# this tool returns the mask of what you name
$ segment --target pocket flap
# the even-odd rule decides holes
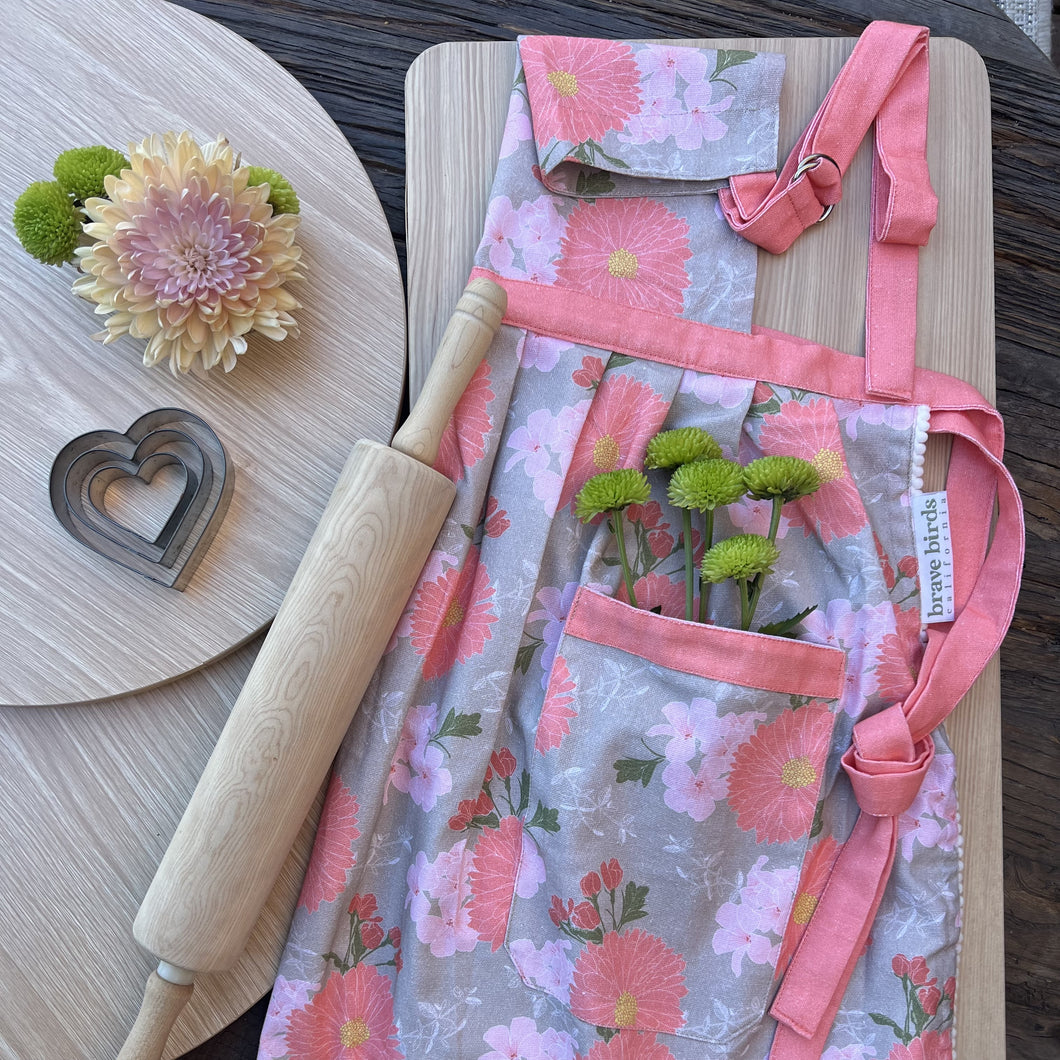
[[[718,186],[733,174],[776,170],[779,96],[785,61],[783,54],[552,36],[530,36],[519,40],[542,182],[556,193],[589,197],[621,197],[699,194]]]

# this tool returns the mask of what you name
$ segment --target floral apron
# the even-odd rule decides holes
[[[874,23],[778,181],[775,171],[782,55],[544,37],[524,39],[476,273],[498,279],[510,294],[506,322],[454,414],[437,465],[458,483],[457,499],[338,757],[261,1041],[260,1057],[605,1060],[950,1058],[960,907],[960,841],[953,755],[938,725],[994,651],[1011,614],[1023,537],[1017,496],[1003,468],[997,414],[967,385],[913,368],[909,336],[886,303],[896,275],[915,285],[916,249],[931,228],[933,203],[923,162],[880,182],[893,239],[875,234],[869,306],[880,307],[866,360],[750,326],[757,241],[777,251],[838,198],[839,177],[876,114],[878,142],[892,100],[926,106],[926,31]],[[799,455],[818,468],[820,490],[785,507],[775,536],[781,555],[757,605],[764,621],[813,609],[792,639],[736,629],[739,606],[730,582],[711,590],[707,622],[686,621],[680,514],[667,501],[665,472],[651,471],[652,499],[626,509],[623,534],[638,607],[630,606],[608,521],[575,518],[574,497],[597,471],[642,466],[649,438],[683,425],[707,429],[730,459]],[[948,502],[970,512],[953,525],[955,621],[923,627],[926,570],[913,539],[926,440],[932,430],[954,435]],[[747,498],[717,512],[715,538],[767,530],[770,505]],[[847,96],[846,83],[881,80],[860,125],[828,110]],[[1001,512],[990,554],[985,549],[995,495]]]

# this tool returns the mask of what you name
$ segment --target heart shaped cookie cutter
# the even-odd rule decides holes
[[[184,410],[169,408],[152,411],[137,419],[124,434],[110,430],[90,431],[65,444],[53,463],[50,479],[50,502],[60,523],[79,543],[116,563],[165,586],[183,590],[216,533],[230,500],[234,477],[223,446],[216,434],[200,417]],[[180,497],[157,535],[151,540],[113,518],[106,509],[105,494],[112,483],[121,478],[136,478],[148,485],[160,470],[173,466],[185,479]]]

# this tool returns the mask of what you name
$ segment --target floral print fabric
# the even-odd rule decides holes
[[[776,168],[778,99],[785,60],[781,54],[543,36],[522,38],[520,48],[540,173],[547,188],[564,193],[597,197],[690,194],[702,194],[705,182],[717,184],[735,173],[768,171]]]
[[[465,393],[444,437],[437,466],[457,483],[456,500],[335,763],[314,853],[279,970],[259,1052],[272,1060],[447,1058],[458,1060],[767,1060],[775,1026],[767,1010],[858,815],[840,760],[855,722],[908,694],[920,660],[919,589],[908,498],[920,466],[926,409],[841,401],[750,377],[722,377],[505,325]],[[656,658],[656,649],[685,626],[681,515],[666,502],[666,472],[649,471],[653,498],[626,511],[626,544],[647,636],[624,634],[624,617],[596,636],[572,625],[570,613],[595,599],[630,615],[607,520],[583,524],[572,513],[576,491],[597,471],[641,465],[649,438],[660,430],[693,425],[708,429],[729,459],[792,454],[814,461],[825,484],[820,495],[787,507],[777,535],[782,556],[758,603],[763,623],[818,603],[793,645],[836,660],[834,689],[805,683],[805,667],[772,665],[780,679],[727,675]],[[556,196],[536,178],[524,78],[519,74],[479,261],[503,276],[579,291],[616,314],[625,307],[748,328],[750,308],[726,283],[731,239],[710,245],[711,195],[671,200]],[[822,1060],[948,1060],[955,992],[959,838],[952,755],[939,732],[936,756],[921,794],[900,820],[899,850],[876,922],[829,1038]],[[611,98],[590,125],[559,101],[543,113],[573,136],[636,128],[632,91],[619,91],[645,57],[615,45],[612,73],[580,86]],[[713,635],[738,625],[735,591],[713,587],[707,625],[694,626],[695,658],[726,664]],[[717,513],[716,536],[765,529],[769,508],[748,499]],[[784,661],[793,643],[748,633],[748,649]],[[674,67],[675,86],[695,83]]]

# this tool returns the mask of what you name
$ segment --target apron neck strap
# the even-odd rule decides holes
[[[875,122],[872,203],[866,318],[866,380],[869,396],[885,400],[911,401],[915,366],[916,304],[919,247],[926,245],[937,216],[937,199],[930,183],[926,159],[929,82],[927,29],[888,22],[873,22],[866,28],[819,109],[778,174],[735,175],[719,193],[720,205],[733,231],[772,253],[782,253],[810,226],[824,219],[842,197],[842,180],[862,140]]]

